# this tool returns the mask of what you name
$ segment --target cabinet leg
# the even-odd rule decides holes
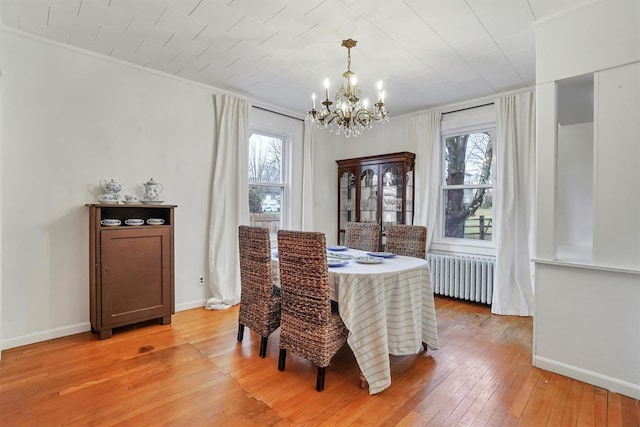
[[[167,316],[165,316],[161,318],[161,323],[162,325],[166,325],[171,324],[171,315]]]
[[[101,340],[111,338],[112,334],[112,329],[103,329],[98,332],[98,338]]]

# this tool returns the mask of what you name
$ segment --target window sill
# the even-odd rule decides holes
[[[433,241],[429,250],[432,251],[461,253],[486,256],[495,256],[496,254],[495,247],[484,244],[476,245],[450,242],[438,241]]]

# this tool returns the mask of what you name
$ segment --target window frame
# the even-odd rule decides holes
[[[496,177],[497,152],[496,148],[497,142],[497,127],[495,122],[490,122],[452,128],[441,131],[438,150],[439,162],[439,183],[437,191],[439,192],[438,203],[438,215],[431,250],[450,252],[457,252],[481,255],[495,256],[495,234],[492,230],[492,237],[491,241],[449,237],[444,237],[445,224],[446,190],[487,188],[491,190],[493,199],[492,220],[492,229],[495,230],[497,215],[495,207],[496,191],[498,184]],[[493,156],[491,164],[491,184],[474,184],[450,185],[446,183],[446,139],[453,136],[475,133],[487,132],[491,132],[493,136]]]

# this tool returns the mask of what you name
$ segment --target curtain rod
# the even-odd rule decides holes
[[[290,115],[275,111],[262,107],[254,105],[252,105],[252,108],[260,109],[261,110],[272,113],[276,114],[296,120],[303,121],[305,121],[304,120]]]
[[[444,112],[441,114],[443,115],[458,112],[486,106],[492,105],[496,104],[493,102],[489,102],[489,103],[468,107],[450,111]]]

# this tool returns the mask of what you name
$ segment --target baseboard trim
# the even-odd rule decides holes
[[[617,378],[610,377],[550,359],[538,356],[533,356],[533,365],[539,368],[546,370],[593,385],[636,399],[640,399],[640,384],[633,384]]]
[[[90,321],[76,324],[37,332],[17,337],[7,339],[0,341],[0,350],[4,350],[54,339],[61,338],[72,335],[86,332],[91,330],[91,326]],[[177,312],[205,306],[207,299],[203,299],[179,304],[175,307]]]
[[[204,298],[206,299],[197,300],[183,303],[176,305],[176,312],[183,311],[195,308],[204,307],[208,298]]]
[[[1,349],[4,350],[45,341],[64,337],[85,332],[91,330],[91,326],[90,321],[58,328],[41,331],[17,337],[6,339],[1,342]]]

